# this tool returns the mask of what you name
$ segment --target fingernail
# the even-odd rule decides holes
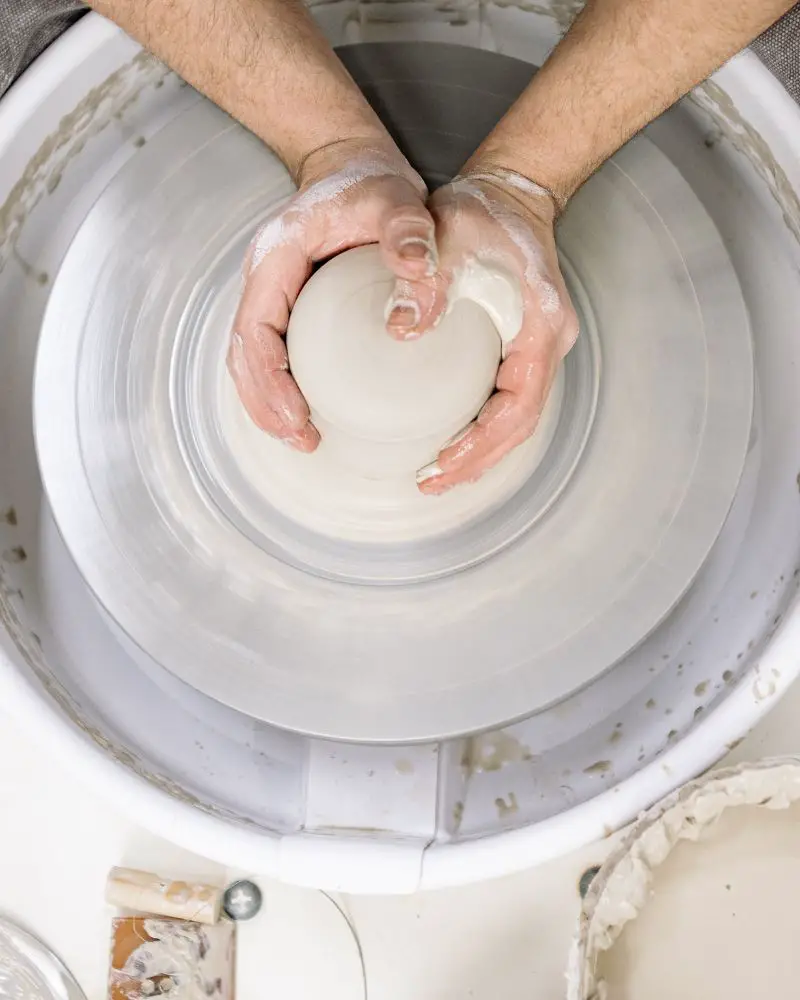
[[[295,433],[289,433],[291,434],[279,435],[281,434],[276,435],[276,439],[281,441],[281,443],[295,451],[303,451],[303,440],[301,436]]]
[[[398,250],[400,257],[406,260],[424,260],[430,258],[430,252],[429,247],[426,241],[419,237],[409,237],[402,240],[399,245]]]
[[[409,237],[402,241],[398,248],[398,254],[404,261],[411,262],[424,261],[426,265],[426,276],[432,276],[436,271],[437,263],[435,254],[427,240],[417,237]]]
[[[419,322],[421,313],[419,305],[413,300],[390,300],[387,310],[387,326],[399,331],[411,331]]]
[[[433,462],[418,470],[416,474],[416,481],[418,485],[442,475],[442,470],[438,463],[439,462]]]

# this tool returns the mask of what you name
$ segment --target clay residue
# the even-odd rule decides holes
[[[49,274],[45,271],[38,271],[14,248],[12,251],[13,258],[19,266],[25,277],[39,285],[44,286],[48,284],[49,280]],[[48,193],[52,191],[52,186],[48,185]]]
[[[90,91],[74,110],[62,118],[57,129],[45,139],[0,208],[0,271],[13,259],[18,258],[17,243],[30,213],[40,201],[56,188],[66,167],[81,152],[92,137],[103,131],[112,120],[119,120],[146,88],[161,86],[170,71],[148,53],[141,53]],[[19,610],[24,600],[22,592],[11,577],[9,568],[24,562],[28,555],[20,545],[2,552],[0,563],[0,627],[8,634],[26,665],[66,717],[109,757],[166,794],[204,812],[243,825],[255,825],[251,819],[210,805],[179,784],[148,767],[136,753],[111,739],[88,721],[87,714],[51,671],[45,659],[39,638],[21,618]],[[2,514],[2,521],[12,527],[17,523],[17,511],[10,506]]]
[[[109,976],[109,992],[113,1000],[150,1000],[154,997],[168,995],[175,1000],[231,1000],[233,993],[234,946],[235,936],[234,925],[229,922],[206,926],[189,921],[149,918],[119,918],[114,920],[111,965]]]
[[[89,722],[87,714],[53,673],[46,661],[40,637],[21,620],[17,605],[23,602],[22,590],[15,586],[0,561],[0,627],[10,638],[26,665],[68,720],[112,759],[169,796],[203,812],[245,826],[257,826],[254,821],[225,809],[213,806],[173,780],[147,766],[135,752],[114,741]]]
[[[105,82],[91,90],[72,112],[62,118],[57,129],[44,141],[25,169],[0,208],[0,272],[15,254],[18,241],[28,215],[44,196],[56,188],[66,167],[83,149],[89,140],[104,129],[115,118],[119,118],[138,99],[144,88],[162,82],[170,71],[148,53],[142,53],[108,77]]]
[[[760,178],[764,181],[781,212],[786,226],[800,244],[800,200],[783,169],[775,159],[767,143],[756,129],[744,119],[727,93],[714,80],[708,80],[695,89],[688,99],[711,116],[721,137],[730,142],[733,147],[747,158]]]
[[[599,957],[613,946],[628,923],[636,918],[651,897],[654,872],[680,842],[698,840],[705,831],[712,827],[725,810],[741,806],[754,806],[782,810],[800,799],[800,757],[788,757],[727,769],[690,783],[656,807],[640,821],[616,852],[610,856],[590,886],[583,904],[578,933],[570,958],[568,1000],[602,1000],[607,996],[606,987],[598,973]]]
[[[765,674],[759,663],[755,670],[755,679],[752,686],[752,693],[755,701],[758,703],[771,698],[776,694],[778,677],[773,673]]]
[[[505,732],[499,731],[469,738],[465,741],[461,759],[461,766],[465,779],[469,779],[474,773],[498,771],[510,763],[534,761],[534,756],[527,746]]]
[[[494,0],[479,0],[482,17],[487,7],[512,8],[550,18],[556,23],[562,36],[566,32],[585,5],[585,0],[537,0]]]
[[[563,36],[585,4],[585,0],[442,0],[428,4],[396,2],[388,3],[384,0],[353,0],[346,9],[345,20],[351,23],[367,24],[374,23],[412,23],[416,21],[438,18],[452,26],[465,25],[476,22],[491,38],[491,27],[488,11],[493,8],[509,8],[545,17],[553,21]],[[341,0],[305,0],[312,9],[341,4]]]
[[[495,799],[495,806],[500,820],[506,819],[518,812],[519,808],[515,792],[509,792],[506,797],[499,797]]]

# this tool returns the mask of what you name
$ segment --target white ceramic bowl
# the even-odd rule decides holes
[[[621,826],[646,806],[720,757],[775,701],[797,674],[800,625],[796,596],[800,549],[800,423],[797,419],[800,291],[800,111],[753,55],[735,58],[707,86],[647,130],[649,136],[678,166],[716,224],[737,272],[754,330],[757,373],[757,413],[745,476],[726,527],[694,586],[669,619],[610,673],[552,709],[499,732],[438,744],[391,747],[348,746],[283,733],[204,697],[160,669],[112,633],[87,592],[43,505],[31,428],[31,377],[36,341],[50,282],[83,216],[110,178],[166,121],[198,98],[108,23],[90,14],[41,57],[0,104],[0,697],[5,708],[140,822],[200,853],[287,880],[352,891],[402,892],[490,877],[546,860]],[[373,18],[376,4],[325,3],[316,11],[334,42],[427,40],[485,47],[539,63],[558,36],[563,5],[554,3],[552,17],[508,5],[451,11],[398,0],[391,25]],[[469,81],[483,93],[486,128],[502,109],[509,70],[507,62],[457,48],[430,51],[359,46],[345,53],[354,75],[380,95],[391,114],[393,92],[427,75],[426,86],[447,91],[470,59],[480,69]],[[424,141],[426,107],[408,132],[410,145]],[[452,133],[467,135],[457,119],[469,102],[459,102]]]

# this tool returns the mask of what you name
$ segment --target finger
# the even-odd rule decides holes
[[[308,418],[308,408],[294,381],[287,371],[279,369],[267,373],[248,362],[242,338],[235,332],[232,337],[227,358],[227,366],[236,386],[241,402],[256,426],[270,435],[281,439],[304,451],[313,451],[319,443],[319,434]],[[297,400],[302,417],[287,413],[285,407]],[[283,340],[273,333],[278,345],[275,349],[279,355],[281,347],[285,351]]]
[[[409,198],[395,203],[382,219],[379,231],[379,241],[384,261],[398,278],[414,281],[433,276],[438,266],[434,220],[414,191],[408,186]]]
[[[258,324],[245,345],[245,356],[254,381],[260,388],[266,401],[289,430],[298,431],[308,423],[310,416],[309,408],[294,379],[289,372],[289,361],[285,339],[275,330],[264,324]]]
[[[264,386],[252,378],[248,370],[244,376],[236,376],[235,379],[240,399],[248,414],[256,425],[271,436],[282,440],[298,450],[306,452],[314,451],[320,442],[319,433],[309,420],[298,430],[291,429],[282,418],[264,402]],[[231,364],[229,359],[229,369]]]
[[[228,368],[238,388],[247,387],[247,408],[254,422],[269,433],[274,433],[273,427],[276,419],[289,432],[296,432],[307,424],[310,416],[308,406],[288,370],[288,359],[285,342],[277,332],[264,324],[259,324],[251,333],[247,341],[236,329],[232,335],[228,357]]]
[[[312,263],[302,246],[293,244],[284,244],[270,251],[248,274],[233,326],[247,342],[260,325],[269,327],[282,336],[286,331],[290,312],[300,291],[311,273]]]
[[[235,331],[232,335],[226,360],[227,368],[237,390],[240,400],[253,421],[259,428],[272,435],[279,436],[289,432],[265,398],[262,387],[253,376],[245,354],[242,338]]]
[[[485,404],[477,418],[457,439],[442,450],[435,461],[418,472],[417,479],[419,490],[426,494],[438,494],[461,483],[475,481],[533,433],[536,427],[554,379],[557,361],[554,353],[533,367],[511,354],[498,371],[498,389]],[[521,392],[503,386],[508,382],[517,382],[519,370],[526,371],[526,379]]]
[[[309,422],[299,431],[283,439],[288,444],[296,450],[307,453],[313,452],[319,446],[321,438],[319,433],[313,423]]]
[[[387,306],[387,331],[397,339],[405,340],[415,339],[432,329],[439,323],[446,312],[449,304],[449,293],[453,275],[459,264],[463,251],[460,241],[454,237],[453,217],[451,211],[434,208],[432,214],[438,258],[434,273],[415,279],[398,279]],[[438,194],[431,199],[431,204],[435,206]]]
[[[410,340],[415,339],[436,326],[447,309],[449,280],[443,275],[437,272],[434,276],[417,281],[402,279],[396,281],[386,309],[386,328],[390,335],[399,340]]]
[[[503,391],[492,396],[478,417],[453,444],[442,450],[434,462],[420,470],[417,475],[418,488],[423,494],[436,495],[446,491],[459,484],[475,481],[498,462],[513,448],[524,440],[532,430],[523,424],[519,397]]]
[[[284,336],[290,311],[311,269],[311,262],[300,246],[284,245],[273,250],[264,257],[256,268],[249,273],[235,319],[228,358],[229,368],[243,403],[254,422],[266,432],[285,439],[299,437],[298,441],[306,447],[319,439],[317,433],[302,433],[310,421],[309,408],[290,373]]]

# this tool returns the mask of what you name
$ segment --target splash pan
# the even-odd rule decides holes
[[[578,194],[559,228],[560,249],[583,320],[581,343],[566,365],[564,396],[546,458],[511,499],[449,534],[402,545],[338,542],[302,528],[261,494],[226,451],[220,400],[231,396],[224,370],[225,345],[238,294],[240,261],[255,225],[293,190],[281,165],[253,137],[206,101],[176,115],[108,185],[87,215],[55,279],[40,339],[35,386],[35,428],[41,473],[57,524],[87,583],[112,620],[148,656],[203,693],[282,728],[336,739],[375,742],[420,741],[485,730],[542,709],[584,686],[628,653],[668,614],[696,576],[724,523],[744,466],[754,401],[750,328],[736,276],[716,227],[678,170],[646,137],[630,144]],[[443,134],[429,138],[432,147],[448,142]]]
[[[0,104],[0,700],[49,751],[140,823],[200,854],[244,870],[347,892],[404,892],[496,876],[546,860],[606,834],[715,761],[774,704],[798,671],[800,550],[800,422],[796,421],[800,246],[800,111],[751,54],[735,59],[702,88],[653,124],[597,181],[613,193],[590,239],[617,244],[611,225],[640,185],[642,214],[656,247],[669,234],[667,258],[702,291],[710,277],[694,277],[695,245],[636,173],[648,159],[711,239],[708,259],[732,291],[731,332],[742,333],[742,297],[752,330],[756,393],[743,474],[720,533],[713,521],[683,538],[696,554],[686,560],[676,545],[674,586],[648,590],[649,622],[633,607],[625,655],[589,656],[593,679],[549,706],[533,672],[524,639],[502,628],[477,636],[478,659],[461,643],[450,656],[459,709],[470,701],[469,675],[459,675],[460,658],[488,690],[525,677],[513,703],[491,704],[473,720],[420,717],[396,733],[449,732],[492,718],[521,721],[457,739],[395,744],[336,742],[272,726],[257,683],[240,711],[223,703],[222,669],[216,670],[217,698],[143,651],[139,608],[129,621],[118,605],[103,615],[85,580],[108,556],[91,497],[91,536],[69,537],[69,551],[44,498],[34,445],[32,394],[34,359],[49,297],[100,207],[115,227],[127,210],[107,199],[132,166],[187,116],[210,113],[195,93],[111,25],[91,13],[50,48]],[[374,545],[336,552],[312,531],[303,536],[264,505],[243,539],[277,566],[273,578],[305,582],[297,613],[310,628],[321,588],[359,591],[366,618],[393,592],[401,624],[403,590],[478,594],[471,580],[487,572],[504,600],[500,624],[518,615],[515,586],[528,587],[532,572],[515,552],[547,529],[592,467],[621,385],[625,329],[605,323],[607,304],[577,238],[578,214],[561,231],[563,261],[582,315],[582,339],[565,369],[562,404],[541,466],[563,469],[536,501],[523,488],[473,525],[404,553]],[[564,4],[524,10],[511,4],[392,3],[391,24],[383,4],[338,0],[313,9],[360,84],[431,184],[445,182],[504,112],[558,37]],[[214,374],[214,367],[180,361],[179,342],[215,349],[214,308],[226,320],[225,288],[245,236],[246,227],[214,245],[204,272],[196,248],[189,254],[209,299],[174,285],[182,332],[168,330],[168,376]],[[165,438],[187,446],[167,467],[205,503],[200,521],[224,524],[256,514],[238,488],[226,504],[201,471],[221,454],[191,432],[206,429],[176,395]],[[121,420],[129,435],[102,439],[112,462],[143,459],[139,482],[154,484],[152,454],[171,454],[162,441],[148,452],[138,427]],[[119,538],[116,514],[108,523],[126,553],[151,552],[165,540],[165,520],[153,516],[134,523],[134,540]],[[130,360],[152,347],[121,314],[105,340]],[[163,370],[131,388],[126,406],[163,413]],[[110,240],[106,264],[91,263],[97,296],[78,279],[74,295],[95,302],[126,249]],[[699,298],[675,336],[696,346],[717,330]],[[671,474],[684,479],[686,500],[674,499],[677,520],[700,485],[677,444]],[[210,572],[196,578],[197,601],[213,609],[225,575]],[[306,656],[286,685],[327,683],[320,662]],[[686,442],[688,417],[658,394],[653,404]],[[625,277],[636,305],[652,272],[638,256]],[[440,627],[483,613],[484,604],[452,600]],[[366,698],[340,732],[374,732]],[[650,501],[662,489],[653,465],[653,485],[617,483],[620,505],[633,485]],[[99,400],[120,401],[95,383],[97,397],[72,408],[95,422]],[[130,524],[127,496],[102,480],[96,501],[115,497]],[[156,587],[171,574],[156,556],[143,570]],[[160,292],[154,283],[131,308],[145,317]],[[647,437],[667,451],[656,414],[646,415]],[[228,119],[203,120],[220,133],[215,156],[231,137]],[[150,268],[147,248],[127,277],[134,286]],[[588,559],[559,540],[579,579]],[[86,348],[96,339],[89,310],[79,321]],[[242,618],[242,634],[266,617],[260,606]],[[167,550],[194,566],[196,543],[180,555],[173,540]],[[324,605],[319,620],[333,624],[339,600]],[[188,178],[203,152],[175,164]],[[618,430],[621,442],[637,442],[631,420]],[[578,677],[542,670],[568,690]],[[642,581],[649,576],[647,536],[642,534]],[[661,358],[642,363],[649,386]],[[702,365],[710,373],[719,357],[711,346]],[[251,672],[262,680],[265,660],[259,653]],[[142,221],[153,218],[146,197],[139,204]],[[373,660],[365,673],[368,684],[382,662]],[[645,323],[625,347],[636,351]],[[668,606],[703,563],[676,605]],[[177,523],[182,541],[195,529]],[[375,581],[389,567],[394,582]],[[204,672],[217,665],[205,651]],[[82,470],[74,488],[87,490]]]

